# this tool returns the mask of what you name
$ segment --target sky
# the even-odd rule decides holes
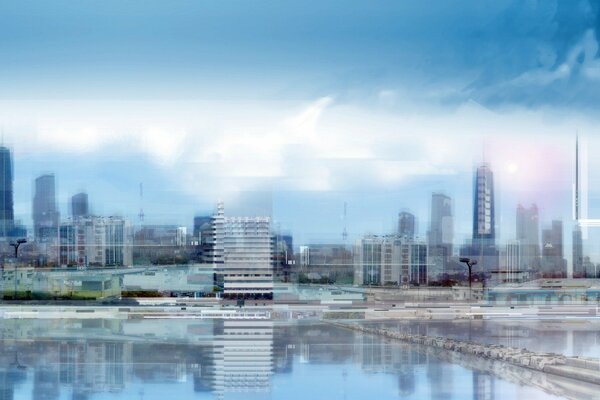
[[[514,239],[515,205],[538,203],[542,227],[558,217],[570,225],[575,132],[588,141],[590,211],[600,217],[600,185],[594,173],[600,166],[594,159],[600,99],[600,63],[599,54],[600,2],[589,0],[551,1],[379,1],[200,1],[150,2],[138,0],[74,1],[6,1],[0,2],[0,122],[4,143],[13,149],[15,158],[15,214],[27,225],[31,224],[32,181],[40,173],[55,172],[62,215],[68,215],[68,197],[82,189],[88,192],[94,213],[126,215],[136,222],[139,209],[143,207],[147,223],[170,223],[191,226],[193,215],[211,213],[217,200],[224,200],[230,214],[272,214],[276,228],[294,233],[295,244],[339,240],[345,224],[351,241],[366,233],[392,233],[399,211],[406,209],[418,214],[420,236],[426,236],[431,192],[440,191],[454,197],[457,242],[470,236],[473,169],[485,159],[496,174],[498,230],[503,241]]]

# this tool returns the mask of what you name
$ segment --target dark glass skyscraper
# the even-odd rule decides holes
[[[472,239],[471,243],[461,248],[460,255],[464,257],[470,257],[478,260],[478,264],[477,271],[484,273],[489,277],[492,272],[498,269],[498,252],[495,243],[495,207],[494,190],[493,173],[490,167],[487,163],[483,163],[476,169],[473,190],[474,199],[473,204],[473,226]]]
[[[0,236],[5,237],[9,235],[13,229],[14,225],[13,187],[13,166],[11,152],[7,147],[0,147]]]
[[[55,180],[54,174],[46,174],[39,177],[35,180],[33,203],[33,209],[34,235],[36,241],[46,241],[57,237],[58,233],[59,215],[56,201]]]
[[[481,241],[485,244],[491,245],[495,245],[495,211],[494,192],[493,173],[488,164],[484,163],[477,168],[475,176],[474,189],[473,229],[473,241],[477,242]]]
[[[76,194],[72,196],[71,201],[71,210],[73,219],[76,219],[77,217],[88,216],[89,214],[88,196],[87,193],[82,192]]]
[[[416,228],[416,219],[414,214],[404,211],[399,213],[398,220],[398,235],[403,238],[414,239]]]

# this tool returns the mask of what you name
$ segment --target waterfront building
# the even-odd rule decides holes
[[[519,268],[524,271],[531,271],[538,272],[540,267],[540,260],[539,215],[537,205],[533,203],[528,209],[519,204],[516,211],[516,238],[520,245],[520,263]]]
[[[135,232],[133,239],[133,259],[135,264],[177,264],[186,263],[191,256],[192,248],[188,250],[186,246],[187,242],[186,228],[175,225],[143,225],[140,229]]]
[[[80,217],[85,217],[90,215],[88,197],[87,193],[81,192],[76,194],[71,197],[71,215],[73,219]]]
[[[354,268],[352,256],[352,252],[344,244],[311,244],[307,246],[301,246],[300,262],[303,263],[300,272],[300,280],[331,282],[334,283],[352,283],[353,279]]]
[[[416,219],[415,215],[407,211],[399,212],[398,219],[398,230],[397,232],[399,237],[404,238],[410,239],[414,239],[416,232]]]
[[[11,151],[6,147],[2,146],[0,149],[0,237],[12,236],[12,231],[14,227],[14,215],[13,192],[13,165]]]
[[[600,301],[600,279],[554,279],[539,279],[526,282],[508,283],[498,285],[489,289],[486,293],[486,299],[490,304],[507,305],[548,305],[571,304],[598,304]]]
[[[133,264],[132,250],[133,238],[131,226],[128,220],[120,217],[102,217],[93,216],[89,217],[82,217],[62,223],[60,227],[59,238],[59,264],[66,266],[76,266],[82,268],[88,267],[129,266]]]
[[[224,298],[236,299],[273,299],[273,254],[270,217],[261,216],[253,217],[226,217],[223,203],[218,203],[217,212],[213,218],[213,231],[214,235],[213,260],[216,270],[218,286],[222,287]]]
[[[567,263],[563,256],[563,224],[561,220],[553,220],[550,228],[543,229],[542,234],[542,277],[553,278],[567,278]]]
[[[369,235],[357,241],[354,257],[355,276],[354,283],[361,285],[381,285],[394,286],[421,285],[428,283],[427,263],[428,261],[427,244],[419,241],[405,239],[395,236],[377,236]]]

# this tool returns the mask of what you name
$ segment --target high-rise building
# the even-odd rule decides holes
[[[493,173],[490,167],[487,163],[483,163],[476,169],[473,190],[473,226],[472,239],[471,243],[464,246],[460,249],[460,255],[464,257],[475,258],[478,262],[476,269],[488,275],[494,270],[498,269],[498,252],[495,241],[495,207],[494,190]]]
[[[399,213],[398,220],[398,234],[401,238],[414,239],[416,231],[416,220],[415,215],[409,212],[404,211]]]
[[[213,219],[214,244],[213,261],[216,268],[217,284],[223,288],[223,297],[233,299],[273,299],[273,254],[270,217],[225,217],[223,203],[218,203],[217,212]]]
[[[495,209],[494,192],[493,173],[488,164],[484,163],[477,168],[475,176],[474,187],[473,231],[473,241],[482,241],[486,244],[495,245]]]
[[[573,228],[572,237],[572,258],[573,274],[573,278],[583,278],[590,277],[593,275],[587,273],[585,266],[583,252],[583,243],[582,232],[581,228],[577,222]]]
[[[54,242],[58,237],[59,215],[56,199],[55,186],[55,178],[54,174],[44,174],[35,179],[32,216],[34,225],[34,237],[36,241],[41,243],[46,242]]]
[[[71,201],[71,214],[73,219],[80,217],[85,217],[90,215],[89,208],[88,200],[88,196],[86,192],[82,192],[76,194],[72,196]]]
[[[5,237],[10,236],[14,226],[13,184],[13,166],[11,152],[8,148],[2,146],[0,149],[0,237]]]
[[[516,211],[516,238],[520,246],[520,262],[519,269],[523,271],[538,271],[540,266],[539,214],[537,206],[533,203],[528,209],[519,204]]]
[[[429,257],[430,258],[428,271],[430,279],[435,281],[440,279],[446,271],[446,267],[449,257],[451,257],[453,250],[453,228],[454,224],[453,220],[452,201],[450,197],[440,193],[432,193],[431,210],[430,229],[428,233]]]
[[[553,220],[550,228],[543,229],[542,234],[542,276],[552,278],[566,278],[567,274],[567,263],[563,256],[563,225],[561,220]]]

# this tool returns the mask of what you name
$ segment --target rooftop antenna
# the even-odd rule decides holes
[[[140,210],[138,215],[140,222],[143,222],[144,221],[144,217],[145,215],[143,209],[143,184],[141,181],[139,186],[140,204]]]

